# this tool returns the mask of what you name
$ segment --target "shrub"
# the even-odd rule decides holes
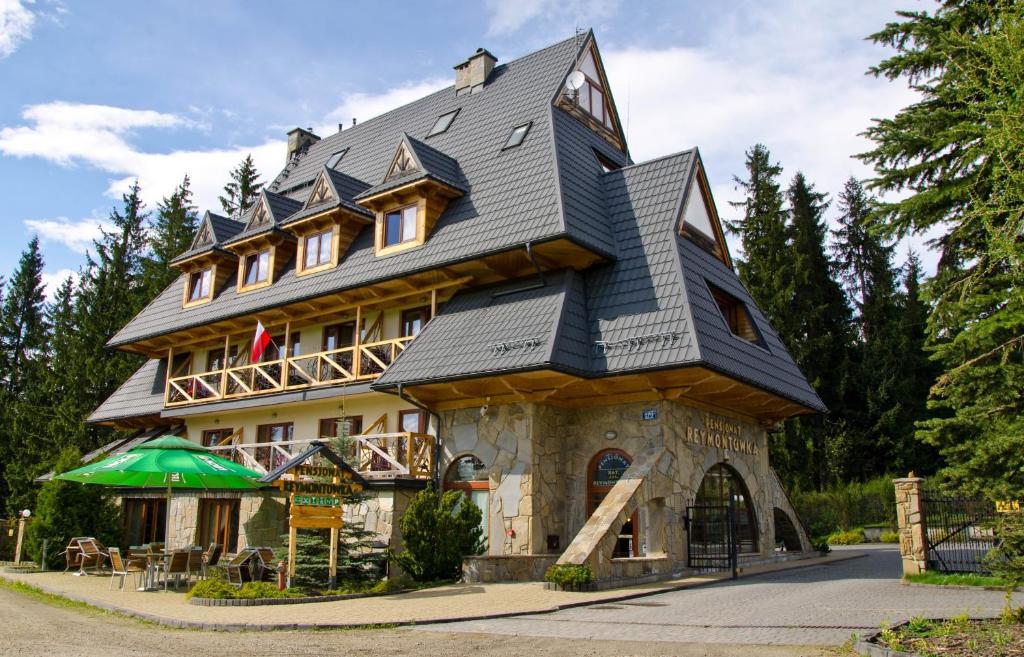
[[[874,524],[891,527],[896,525],[895,499],[894,488],[890,477],[884,476],[864,482],[851,482],[847,484],[835,485],[823,491],[794,491],[791,496],[794,508],[811,536],[825,536],[837,531]]]
[[[236,588],[224,580],[219,577],[212,577],[197,582],[187,594],[188,598],[194,597],[216,599],[230,599],[235,597]]]
[[[593,581],[593,573],[589,567],[585,565],[555,564],[548,568],[544,576],[545,581],[561,585],[579,586],[588,584]]]
[[[196,583],[186,596],[211,599],[258,599],[303,597],[307,595],[302,591],[294,588],[282,591],[278,589],[276,585],[268,582],[248,582],[237,588],[219,577],[212,577]]]
[[[393,556],[395,560],[411,577],[420,582],[446,579],[456,579],[460,577],[463,556],[482,554],[484,548],[481,525],[482,511],[467,499],[462,492],[455,490],[438,493],[430,485],[413,497],[399,523],[405,550]]]
[[[828,543],[827,539],[819,539],[812,543],[812,548],[817,551],[823,555],[825,555],[831,552],[831,548]]]
[[[890,531],[883,531],[880,537],[880,542],[885,543],[899,543],[900,537],[898,532],[889,530]]]
[[[1012,597],[1015,589],[1024,585],[1024,515],[1017,513],[999,514],[995,524],[995,532],[998,539],[996,546],[985,555],[983,562],[993,575],[1000,577],[1007,582],[1005,604],[1002,618],[1007,622],[1016,622],[1023,615],[1021,610],[1014,610]]]
[[[43,484],[38,495],[32,522],[26,527],[26,550],[33,560],[39,563],[41,557],[43,541],[48,541],[47,565],[51,568],[59,568],[66,558],[60,554],[73,536],[93,536],[106,545],[118,546],[122,537],[122,526],[119,508],[112,503],[108,489],[104,487],[53,479]],[[55,466],[55,473],[62,473],[81,466],[81,455],[75,448],[69,447],[62,451]]]
[[[862,530],[856,529],[857,530],[835,532],[828,536],[827,541],[829,545],[853,545],[865,542],[865,537]]]

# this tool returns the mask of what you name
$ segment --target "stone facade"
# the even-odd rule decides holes
[[[588,503],[588,471],[595,456],[607,448],[621,449],[635,461],[646,452],[656,451],[657,492],[648,491],[636,504],[639,528],[638,557],[646,557],[647,566],[613,565],[609,555],[615,539],[607,539],[599,552],[607,574],[680,570],[686,563],[686,540],[683,518],[708,470],[720,462],[729,465],[748,487],[757,522],[758,552],[745,557],[763,559],[771,557],[775,550],[774,511],[778,508],[801,526],[768,461],[766,429],[745,418],[708,412],[676,401],[661,401],[572,409],[529,403],[452,410],[441,413],[441,476],[461,456],[473,454],[488,470],[488,557],[560,555],[581,532],[591,515]],[[802,527],[799,531],[803,551],[811,548]],[[623,507],[620,520],[625,521],[633,510]],[[531,570],[525,566],[502,568],[522,572]],[[611,523],[606,523],[610,535],[618,531]]]
[[[900,551],[904,575],[914,575],[927,572],[927,548],[924,523],[921,506],[924,479],[915,477],[894,479],[898,532],[899,530]]]

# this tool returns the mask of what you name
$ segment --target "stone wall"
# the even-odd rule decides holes
[[[915,477],[894,479],[898,530],[900,542],[900,551],[904,575],[914,575],[927,572],[927,546],[925,538],[925,530],[921,507],[924,479]]]
[[[683,520],[687,505],[691,505],[707,470],[723,461],[737,472],[748,488],[755,513],[759,539],[756,557],[767,558],[774,554],[774,507],[779,507],[799,525],[794,512],[768,463],[767,436],[764,428],[742,417],[711,413],[673,400],[570,409],[527,403],[446,411],[441,414],[441,474],[460,456],[473,454],[488,468],[489,496],[488,556],[561,554],[583,527],[590,515],[587,496],[588,470],[595,455],[608,448],[620,449],[635,459],[643,451],[661,447],[669,453],[671,464],[664,473],[668,481],[664,495],[639,506],[640,556],[665,554],[678,569],[686,562],[686,541]],[[658,546],[647,544],[656,526]],[[803,532],[804,549],[811,549]]]

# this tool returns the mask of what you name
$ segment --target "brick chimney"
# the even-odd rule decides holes
[[[460,95],[466,93],[476,93],[483,88],[498,59],[493,54],[483,48],[479,48],[467,60],[455,66],[456,76],[456,93]]]
[[[290,162],[296,154],[305,150],[311,145],[321,140],[321,138],[313,133],[311,129],[295,128],[287,133],[288,137],[287,155],[286,162]]]

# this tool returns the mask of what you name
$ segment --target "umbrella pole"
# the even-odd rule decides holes
[[[171,517],[171,503],[172,489],[168,478],[168,484],[166,494],[165,530],[164,550],[170,550],[170,543],[169,539],[170,535]]]

